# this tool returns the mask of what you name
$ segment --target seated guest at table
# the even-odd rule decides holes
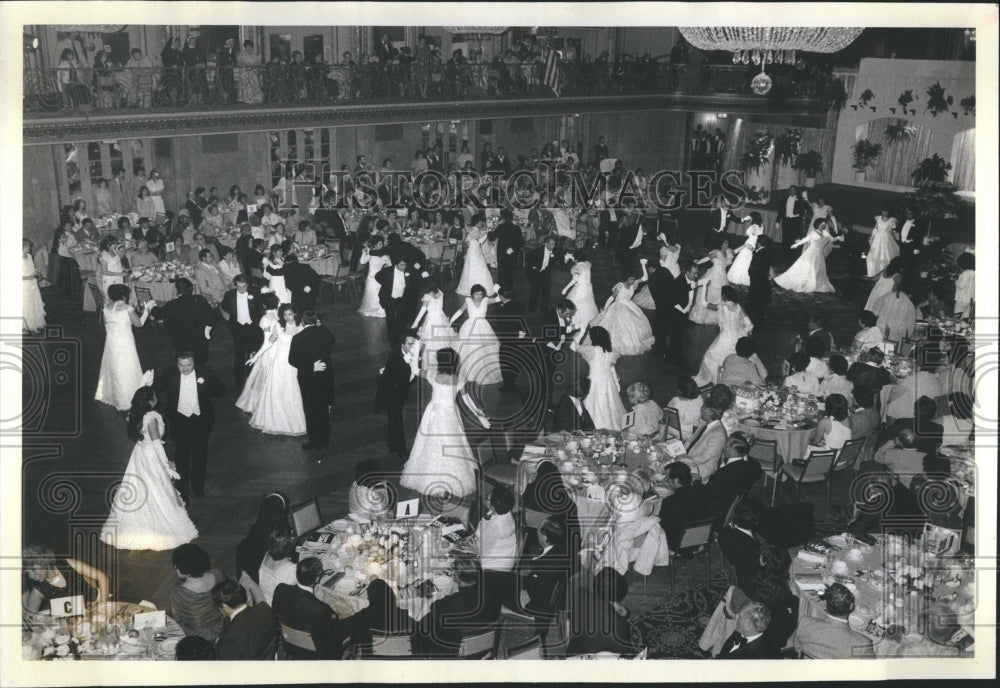
[[[686,524],[707,518],[710,513],[709,494],[708,487],[700,482],[693,483],[691,466],[676,460],[665,467],[666,485],[672,490],[671,494],[663,499],[659,513],[660,523],[666,535],[670,551],[675,553],[679,548]]]
[[[221,303],[230,283],[226,281],[217,264],[217,259],[212,251],[208,248],[202,248],[199,254],[200,260],[195,267],[193,276],[201,294],[214,309]]]
[[[924,509],[929,522],[938,526],[959,530],[963,529],[963,513],[968,505],[958,495],[951,480],[951,460],[947,457],[938,456],[936,452],[925,454],[921,467],[922,471],[911,480],[910,489],[919,505],[934,507]],[[945,502],[938,497],[943,493],[954,496]],[[929,492],[921,494],[925,489]]]
[[[771,621],[770,611],[763,604],[756,602],[751,602],[740,610],[737,622],[737,629],[724,643],[716,659],[735,659],[740,660],[768,658],[768,646],[764,635]]]
[[[736,386],[748,383],[763,386],[766,375],[766,368],[758,356],[756,342],[750,337],[742,337],[736,341],[735,353],[729,355],[724,359],[719,382],[731,386]]]
[[[364,645],[371,643],[371,631],[393,634],[412,634],[415,626],[414,622],[406,610],[400,609],[398,599],[392,588],[381,579],[375,579],[369,584],[366,594],[368,601],[368,606],[352,618],[355,636],[351,637],[356,643]]]
[[[928,366],[922,366],[918,364],[919,370],[900,380],[894,385],[888,389],[888,394],[884,399],[885,404],[884,415],[888,424],[897,419],[914,418],[915,404],[919,396],[935,399],[943,394],[940,383],[936,375],[930,371]]]
[[[225,227],[225,219],[220,211],[217,203],[211,203],[206,207],[202,222],[197,229],[212,240],[223,231]]]
[[[628,592],[629,587],[625,577],[610,567],[604,567],[588,583],[574,586],[568,598],[568,608],[570,620],[570,637],[566,652],[568,656],[605,652],[627,655],[635,655],[636,649],[631,640],[631,627],[628,621],[630,612],[622,603]]]
[[[829,353],[823,340],[811,337],[805,343],[803,350],[809,355],[810,361],[806,371],[813,373],[821,381],[827,377],[830,373],[827,363],[823,359]]]
[[[195,193],[189,191],[186,195],[186,201],[184,206],[179,213],[179,216],[187,216],[196,228],[201,222],[203,213],[202,207],[199,203]]]
[[[628,386],[626,393],[631,409],[635,414],[634,424],[630,430],[630,435],[634,436],[650,438],[657,440],[663,439],[666,429],[662,408],[656,402],[651,399],[651,389],[646,383],[638,382]]]
[[[589,393],[590,382],[588,378],[581,376],[576,379],[574,383],[562,396],[555,408],[552,421],[551,432],[555,433],[565,431],[569,432],[594,430],[594,423],[588,411],[583,405],[583,401]]]
[[[165,242],[165,238],[157,228],[151,227],[149,219],[145,217],[140,217],[138,221],[138,226],[131,231],[132,239],[137,243],[145,239],[151,252],[159,254]]]
[[[274,614],[268,604],[259,602],[252,607],[248,606],[247,591],[235,581],[223,581],[215,586],[212,591],[213,599],[226,619],[225,627],[216,642],[216,652],[220,660],[251,660],[274,659],[274,655],[279,628]]]
[[[874,347],[880,347],[883,342],[883,333],[877,326],[877,316],[869,310],[864,310],[859,317],[859,322],[863,328],[855,335],[852,346],[856,349],[868,349]]]
[[[848,364],[847,359],[840,355],[835,354],[829,357],[828,366],[829,373],[821,382],[819,396],[824,398],[832,394],[839,394],[847,398],[851,398],[854,390],[854,384],[845,378],[848,370]]]
[[[562,520],[554,517],[545,520],[539,528],[538,536],[541,553],[533,557],[524,557],[519,564],[520,592],[517,607],[521,611],[535,617],[536,621],[536,630],[544,639],[552,617],[558,609],[564,605],[566,587],[578,561],[567,549],[567,531]]]
[[[198,546],[188,543],[176,548],[172,555],[172,563],[177,578],[169,594],[170,602],[169,613],[178,623],[187,635],[197,635],[212,641],[219,637],[223,624],[223,616],[212,597],[212,589],[227,578],[220,570],[211,567],[209,555]]]
[[[569,545],[573,551],[578,551],[580,532],[578,513],[575,502],[565,486],[558,468],[551,460],[544,460],[539,463],[535,477],[527,486],[521,496],[521,507],[552,516],[563,525],[563,541]]]
[[[725,559],[735,570],[737,587],[744,591],[751,590],[753,581],[760,567],[760,540],[757,534],[757,530],[760,520],[760,504],[748,499],[740,503],[734,514],[732,524],[728,527],[721,529],[718,534],[719,545]]]
[[[296,585],[279,584],[275,590],[272,607],[275,615],[280,623],[293,629],[309,633],[317,651],[312,652],[285,644],[290,654],[300,659],[319,659],[338,660],[343,658],[344,642],[350,635],[354,622],[337,619],[329,606],[315,597],[314,590],[323,575],[323,562],[315,557],[306,557],[297,564]]]
[[[960,392],[954,392],[948,396],[948,407],[941,410],[941,415],[934,419],[935,423],[941,425],[943,442],[960,442],[965,440],[974,429],[973,412],[973,399],[967,394]]]
[[[82,595],[86,602],[105,602],[108,598],[109,587],[106,574],[95,567],[74,558],[57,558],[52,550],[46,546],[36,544],[25,546],[22,551],[22,570],[23,576],[22,597],[23,611],[32,613],[49,610],[49,600]]]
[[[858,360],[849,367],[846,377],[852,382],[855,388],[869,388],[876,394],[876,400],[883,387],[891,382],[891,375],[882,365],[886,356],[880,348],[873,348],[862,351],[859,355]]]
[[[855,606],[854,595],[841,583],[833,583],[827,588],[824,596],[826,613],[822,618],[808,617],[800,618],[794,641],[795,649],[808,657],[816,659],[846,659],[873,656],[873,642],[866,636],[851,629],[847,620]]]
[[[248,533],[236,548],[236,567],[237,577],[241,577],[244,571],[255,583],[259,583],[259,568],[268,550],[270,534],[277,528],[289,528],[290,520],[287,497],[278,492],[273,492],[263,499],[258,507],[256,518]]]
[[[218,264],[218,268],[220,273],[227,284],[233,284],[234,280],[237,275],[243,274],[242,267],[235,251],[227,251]]]
[[[188,636],[181,639],[178,643],[175,650],[175,660],[180,661],[210,661],[218,659],[215,645],[210,641],[198,636]]]
[[[792,355],[790,362],[793,373],[788,376],[784,379],[783,387],[790,389],[794,387],[801,394],[815,395],[819,393],[819,379],[817,375],[807,370],[811,361],[810,356],[804,351],[799,351]]]
[[[690,438],[701,423],[701,415],[704,399],[701,395],[697,384],[692,377],[678,377],[677,384],[678,394],[668,402],[667,407],[677,409],[684,440]]]
[[[687,460],[698,473],[697,478],[706,483],[716,470],[723,452],[728,433],[721,419],[731,406],[734,398],[732,391],[725,385],[718,384],[713,387],[701,410],[701,423],[686,442]]]
[[[821,322],[820,316],[814,314],[810,316],[806,329],[799,336],[799,340],[801,344],[800,350],[804,350],[819,358],[825,357],[828,353],[836,348],[836,344],[832,334]],[[814,343],[810,347],[810,342]]]
[[[379,462],[373,459],[367,459],[356,464],[354,474],[354,481],[349,489],[349,514],[361,521],[365,521],[383,518],[394,512],[395,504],[395,490],[386,478],[386,473]]]
[[[453,570],[459,591],[431,603],[429,611],[419,622],[412,637],[415,653],[424,656],[457,656],[463,635],[475,635],[492,629],[500,614],[501,600],[490,587],[484,585],[483,571],[475,558],[468,556],[459,556],[454,561]]]
[[[867,437],[877,430],[880,423],[879,413],[875,406],[876,401],[874,392],[870,388],[861,387],[854,389],[852,396],[857,407],[848,418],[848,423],[851,429],[851,439]]]
[[[169,235],[170,239],[178,243],[183,247],[189,246],[194,243],[194,237],[198,230],[196,225],[186,211],[182,210],[179,216],[173,232]]]
[[[268,604],[272,604],[274,591],[279,584],[285,583],[294,586],[296,582],[296,569],[298,558],[296,551],[296,539],[290,527],[285,524],[278,524],[268,537],[266,553],[261,561],[257,576],[261,593]]]
[[[748,594],[755,601],[764,605],[771,614],[771,621],[764,635],[768,658],[778,659],[797,626],[799,609],[799,599],[791,592],[789,579],[790,555],[786,549],[764,544],[760,551],[760,567]]]
[[[513,571],[518,555],[518,543],[515,520],[512,511],[515,504],[514,494],[505,486],[499,485],[492,490],[489,499],[489,506],[482,520],[476,526],[476,536],[479,544],[480,558],[484,570],[493,571]]]
[[[294,232],[293,241],[298,245],[308,245],[312,246],[317,244],[317,234],[308,221],[300,221],[298,224],[298,229]]]
[[[283,224],[284,220],[281,216],[273,211],[270,205],[266,204],[257,209],[260,219],[260,225],[266,233],[276,225]]]
[[[129,255],[130,266],[134,269],[140,267],[155,264],[157,261],[156,255],[149,250],[148,242],[144,239],[138,242],[136,252]]]
[[[762,470],[758,460],[749,457],[750,442],[743,432],[735,432],[727,438],[718,470],[713,474],[708,482],[710,508],[716,517],[716,527],[720,528],[735,498],[749,490],[760,477]]]
[[[894,290],[882,296],[872,304],[871,309],[877,316],[877,327],[886,334],[886,339],[893,341],[901,341],[913,333],[920,313],[910,297],[913,287],[901,282]]]
[[[914,403],[913,416],[909,418],[902,418],[888,423],[878,438],[880,444],[888,441],[897,436],[903,430],[913,430],[917,437],[916,446],[920,451],[927,452],[935,451],[942,441],[943,435],[943,429],[942,425],[934,421],[938,414],[936,401],[928,396],[922,396]]]
[[[839,394],[832,394],[825,398],[825,408],[824,415],[813,430],[810,436],[810,450],[820,450],[841,449],[847,441],[851,439],[852,431],[848,424],[849,406],[846,398]]]
[[[917,437],[912,429],[902,429],[894,439],[881,446],[875,453],[874,458],[875,463],[886,466],[893,475],[897,477],[904,487],[909,488],[912,480],[922,470],[924,457],[928,453],[917,448]]]
[[[80,227],[74,233],[78,242],[88,241],[94,243],[100,242],[101,238],[101,234],[97,229],[93,220],[89,218],[85,218],[81,223]]]
[[[284,246],[286,241],[290,241],[285,231],[285,224],[281,222],[271,225],[265,235],[264,239],[267,244],[269,249],[277,246],[281,246],[283,252],[287,252],[288,248]]]

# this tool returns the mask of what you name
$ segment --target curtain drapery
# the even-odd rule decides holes
[[[888,126],[896,121],[896,118],[879,118],[868,123],[865,136],[872,141],[883,145],[883,152],[876,160],[873,166],[867,170],[866,181],[903,186],[914,186],[912,174],[922,160],[931,156],[932,131],[928,128],[911,123],[915,131],[914,135],[907,139],[890,143],[886,141],[885,131]]]
[[[975,191],[975,129],[970,129],[956,134],[953,145],[951,159],[953,167],[951,174],[953,182],[960,190]]]

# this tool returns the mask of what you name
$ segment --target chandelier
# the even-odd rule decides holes
[[[842,50],[855,40],[864,29],[859,27],[720,27],[679,27],[680,32],[685,39],[699,49],[733,51],[733,63],[761,65],[761,73],[755,77],[751,83],[752,90],[759,95],[769,93],[772,79],[763,72],[766,64],[796,64],[796,51],[830,53]]]
[[[54,25],[54,29],[59,32],[72,33],[116,33],[124,29],[126,25],[102,25],[80,24],[78,25]]]
[[[479,37],[486,37],[499,35],[504,33],[510,27],[502,26],[477,26],[473,27],[443,27],[452,34],[464,34]]]

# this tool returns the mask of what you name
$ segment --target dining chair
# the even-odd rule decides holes
[[[681,440],[684,440],[682,427],[679,417],[679,413],[676,408],[670,407],[664,407],[663,410],[667,426],[668,434],[672,432],[676,433],[676,437]]]
[[[361,656],[378,658],[387,657],[404,657],[413,655],[411,637],[408,632],[390,633],[372,630],[372,643],[359,646]]]
[[[463,636],[458,651],[458,657],[465,659],[493,659],[495,656],[495,648],[497,636],[497,628],[492,628],[489,630],[473,635]]]
[[[782,464],[779,477],[782,481],[786,476],[795,484],[796,501],[798,501],[800,484],[818,482],[830,479],[832,468],[839,450],[826,450],[810,451],[803,459]],[[830,491],[827,485],[827,509],[829,506]]]
[[[352,303],[357,294],[357,288],[351,276],[351,268],[349,260],[344,259],[338,267],[335,275],[322,277],[322,281],[332,286],[333,289],[334,301],[338,292],[347,286],[352,296]]]
[[[766,498],[766,488],[767,480],[771,479],[775,484],[772,493],[771,506],[774,505],[778,479],[782,458],[777,451],[777,440],[753,438],[748,455],[759,463],[763,472],[764,480],[762,484],[763,494]]]
[[[497,659],[508,659],[511,651],[522,646],[538,636],[537,625],[534,617],[502,606],[498,624],[498,634],[495,654]]]
[[[714,516],[686,524],[678,550],[700,547],[704,548],[702,553],[705,557],[706,587],[710,584],[711,575],[710,552],[711,539],[715,517]],[[676,582],[676,570],[678,561],[678,557],[671,557],[670,567],[671,577],[671,591],[673,592]]]
[[[319,508],[317,498],[314,497],[291,507],[290,512],[292,524],[296,537],[301,538],[306,535],[319,528],[324,524]]]
[[[295,658],[296,654],[309,653],[313,655],[316,653],[316,647],[310,632],[292,628],[284,624],[280,624],[280,628],[283,644],[289,658]]]

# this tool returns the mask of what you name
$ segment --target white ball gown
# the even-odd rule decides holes
[[[719,311],[708,308],[709,304],[718,306],[722,302],[721,293],[722,288],[728,285],[727,270],[720,253],[717,258],[713,258],[712,266],[703,279],[699,283],[694,304],[689,315],[689,321],[706,325],[714,325],[719,323]]]
[[[142,372],[136,348],[130,314],[133,307],[121,302],[112,302],[105,307],[103,312],[106,334],[106,339],[95,397],[97,401],[109,404],[122,411],[129,410],[134,393],[142,386]]]
[[[22,313],[24,329],[30,332],[37,332],[45,327],[45,308],[35,276],[36,272],[34,262],[31,256],[23,256],[22,261]]]
[[[895,288],[895,281],[894,277],[882,275],[874,284],[868,298],[864,309],[870,311],[874,312],[874,304],[884,295],[890,293]]]
[[[472,229],[466,238],[467,248],[462,271],[456,293],[466,297],[471,295],[471,288],[477,284],[490,291],[494,280],[486,261],[482,245],[486,240],[485,233]]]
[[[620,384],[615,366],[619,354],[606,352],[601,348],[590,345],[580,345],[574,347],[589,365],[590,390],[583,403],[598,430],[620,431],[624,425],[624,417],[627,412],[620,396]]]
[[[475,472],[478,465],[466,438],[456,399],[459,389],[453,376],[432,375],[427,378],[432,390],[431,401],[424,410],[409,458],[405,465],[400,481],[402,486],[416,490],[425,495],[440,495],[447,492],[456,497],[463,497],[476,491]]]
[[[116,253],[102,252],[99,257],[100,266],[110,272],[117,272],[121,273],[123,270],[121,259]],[[104,275],[102,271],[99,275],[102,295],[107,299],[108,291],[108,287],[114,284],[123,284],[123,275]]]
[[[720,333],[710,345],[705,354],[695,380],[700,387],[710,382],[714,384],[718,382],[718,372],[726,357],[735,352],[735,348],[737,340],[750,334],[753,328],[752,323],[739,304],[728,302],[722,302],[718,309]]]
[[[150,411],[143,416],[143,437],[135,444],[121,485],[115,494],[111,510],[100,536],[101,541],[117,549],[128,550],[171,550],[198,537],[197,529],[187,514],[184,504],[171,480],[172,473],[162,441],[148,439],[148,428],[154,424],[162,438],[164,430],[163,420],[158,412]]]
[[[747,238],[743,245],[738,250],[734,260],[727,273],[727,278],[730,284],[745,286],[749,286],[750,282],[749,275],[749,268],[752,257],[757,241],[757,237],[763,234],[763,229],[758,225],[751,225],[747,230]]]
[[[829,236],[814,229],[809,232],[804,239],[800,240],[805,246],[800,256],[791,267],[775,279],[775,283],[785,290],[803,293],[810,293],[819,292],[830,293],[836,291],[827,276],[826,262],[823,250],[825,246],[830,240]]]
[[[303,328],[295,324],[282,328],[275,317],[269,331],[265,330],[265,343],[240,396],[236,403],[237,407],[252,414],[249,422],[250,426],[267,434],[298,436],[306,434],[306,419],[296,369],[287,361],[292,338]],[[269,342],[270,336],[277,333],[276,342]]]
[[[462,382],[471,382],[482,385],[497,384],[503,380],[500,365],[500,343],[492,327],[487,319],[489,300],[483,299],[477,307],[472,298],[466,298],[466,319],[460,328],[457,341],[460,367],[460,378]]]
[[[895,217],[884,220],[878,215],[875,219],[875,225],[870,238],[870,247],[866,258],[867,276],[874,277],[881,273],[891,260],[899,255],[899,248],[892,231],[897,227]]]
[[[425,312],[419,324],[418,335],[423,345],[424,359],[429,370],[436,366],[436,354],[438,350],[449,347],[457,349],[456,335],[448,317],[443,310],[444,294],[439,291],[433,294],[426,294],[421,298]]]
[[[359,264],[368,264],[368,269],[363,297],[358,311],[361,316],[372,318],[385,318],[386,314],[379,301],[379,295],[381,286],[376,279],[377,274],[391,262],[389,256],[372,255],[366,252],[359,260]]]
[[[574,263],[571,272],[573,285],[566,294],[566,298],[573,302],[576,307],[576,311],[573,318],[573,324],[579,329],[585,329],[599,313],[595,299],[591,277],[591,264],[586,261]]]
[[[270,268],[280,269],[284,265],[280,263],[273,263],[267,258],[263,258],[264,275],[268,277],[268,286],[275,294],[278,298],[280,304],[286,304],[291,303],[291,294],[285,284],[284,276],[279,274],[271,274]]]
[[[655,340],[649,320],[633,299],[636,289],[642,282],[630,288],[623,283],[617,283],[612,290],[614,300],[595,318],[591,321],[591,326],[603,326],[610,334],[613,351],[620,356],[631,356],[643,354],[651,350]]]

